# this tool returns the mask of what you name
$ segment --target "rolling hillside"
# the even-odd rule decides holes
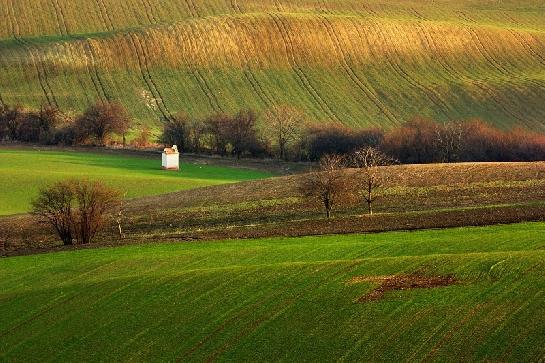
[[[331,120],[353,126],[394,125],[418,114],[441,120],[480,117],[504,127],[516,124],[545,131],[545,8],[541,1],[530,0],[497,2],[468,0],[423,2],[419,1],[291,0],[0,0],[0,102],[36,107],[45,102],[60,106],[67,113],[79,111],[96,99],[121,99],[140,123],[157,125],[160,118],[182,110],[198,117],[220,111],[233,112],[245,107],[262,110],[276,104],[290,104],[303,110],[316,122]]]
[[[213,362],[220,361],[236,362],[428,361],[540,362],[544,359],[545,259],[543,223],[501,226],[376,234],[149,245],[99,249],[0,259],[0,361],[45,361],[79,362],[100,361],[146,362],[153,361]]]
[[[0,216],[30,212],[32,199],[36,198],[39,189],[58,181],[70,178],[86,178],[103,182],[117,189],[127,198],[156,195],[183,190],[189,190],[205,186],[244,181],[269,177],[272,173],[248,169],[208,165],[204,163],[187,162],[182,158],[181,172],[166,172],[160,169],[160,153],[143,157],[111,154],[52,150],[8,149],[0,149],[0,175],[9,176],[0,178]]]

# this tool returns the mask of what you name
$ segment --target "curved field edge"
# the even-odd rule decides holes
[[[54,151],[19,149],[0,149],[0,174],[7,177],[0,178],[0,215],[5,215],[29,212],[31,200],[37,195],[39,189],[54,182],[70,178],[84,178],[101,181],[119,190],[125,198],[132,198],[153,195],[158,195],[176,191],[192,189],[207,186],[265,178],[273,175],[269,172],[242,168],[208,165],[204,162],[187,162],[181,157],[181,170],[177,172],[161,171],[161,154],[145,157],[86,152]]]
[[[517,125],[543,130],[545,87],[545,42],[543,26],[537,20],[545,11],[534,2],[512,3],[483,10],[470,0],[458,5],[424,5],[410,2],[372,3],[368,6],[352,1],[293,2],[290,6],[281,2],[221,1],[187,1],[186,5],[148,0],[136,2],[96,1],[81,7],[90,7],[88,19],[82,19],[80,31],[70,23],[79,16],[73,5],[61,0],[53,8],[50,2],[43,2],[44,22],[28,20],[28,10],[15,2],[5,0],[6,38],[0,42],[0,93],[4,103],[21,103],[34,107],[44,102],[58,105],[67,112],[77,112],[96,99],[120,99],[131,111],[139,124],[158,124],[160,118],[182,110],[198,118],[217,111],[234,112],[247,107],[262,111],[276,104],[290,104],[302,110],[315,122],[334,121],[353,126],[391,126],[415,116],[425,116],[440,120],[480,117],[502,127]]]
[[[446,360],[455,356],[465,360],[534,361],[542,359],[545,322],[540,317],[544,307],[543,292],[545,288],[543,222],[489,227],[358,235],[288,238],[121,247],[1,259],[0,304],[2,308],[0,336],[1,358],[9,360],[28,360],[37,357],[60,360],[137,360],[288,360],[304,358],[310,360]],[[358,299],[375,289],[374,278],[394,275],[451,276],[459,282],[446,287],[388,292],[378,301],[358,303]],[[352,283],[356,277],[364,282]]]

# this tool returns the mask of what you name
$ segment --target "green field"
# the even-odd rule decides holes
[[[180,172],[162,171],[160,153],[156,158],[113,155],[82,152],[50,151],[11,149],[0,149],[0,215],[29,212],[30,202],[37,194],[39,188],[59,180],[70,178],[87,178],[91,180],[99,180],[118,189],[128,198],[140,196],[153,195],[217,184],[221,184],[268,177],[269,173],[259,171],[210,165],[186,163],[181,157],[181,168]]]
[[[87,250],[0,259],[0,361],[13,361],[368,361],[538,361],[544,359],[545,312],[545,223],[532,223],[478,228],[468,228],[375,234],[173,244],[160,244]],[[346,283],[355,277],[414,275],[424,276],[449,276],[457,280],[456,285],[391,291],[376,301],[357,302],[358,298],[378,287],[376,282]]]
[[[289,104],[302,110],[315,122],[334,121],[353,126],[393,126],[415,116],[424,116],[440,120],[482,118],[501,127],[518,125],[540,130],[545,130],[545,9],[541,0],[482,1],[352,0],[99,0],[0,0],[0,81],[0,101],[9,104],[21,103],[36,108],[44,102],[57,105],[69,115],[80,111],[97,99],[119,99],[126,105],[139,124],[158,125],[160,118],[181,111],[200,117],[216,112],[234,112],[246,107],[261,111],[278,104]]]

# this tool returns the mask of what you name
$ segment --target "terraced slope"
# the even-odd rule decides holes
[[[545,321],[542,316],[545,306],[545,226],[541,223],[449,230],[377,234],[152,245],[92,250],[0,259],[0,361],[181,361],[185,362],[220,361],[465,361],[537,362],[544,359]]]
[[[353,126],[392,126],[418,114],[441,120],[480,117],[506,128],[514,124],[545,130],[545,8],[541,2],[533,0],[490,2],[467,0],[454,2],[445,0],[430,2],[411,1],[301,0],[129,0],[0,0],[0,101],[6,103],[22,103],[35,107],[44,102],[59,105],[65,112],[78,111],[96,99],[121,99],[141,123],[158,124],[159,119],[182,110],[198,117],[220,111],[232,112],[244,107],[262,110],[277,104],[290,104],[303,110],[316,122],[331,120]]]

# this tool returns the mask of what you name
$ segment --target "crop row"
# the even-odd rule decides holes
[[[167,82],[158,73],[182,71],[190,75],[192,83],[208,101],[207,109],[217,112],[233,110],[233,101],[225,101],[225,97],[225,80],[212,77],[215,69],[239,72],[251,95],[262,108],[283,102],[280,89],[261,77],[262,72],[276,72],[289,75],[305,99],[303,109],[323,119],[352,123],[357,114],[367,114],[365,122],[375,119],[380,125],[393,125],[412,115],[423,114],[444,119],[466,117],[484,98],[487,109],[475,111],[472,115],[503,119],[507,124],[518,121],[530,124],[542,121],[545,111],[542,107],[527,107],[528,103],[536,105],[545,92],[543,68],[545,49],[544,41],[540,35],[511,29],[503,30],[474,25],[452,25],[419,20],[402,23],[377,18],[369,19],[357,16],[338,17],[327,13],[310,16],[289,16],[273,13],[263,16],[231,16],[193,21],[164,28],[154,28],[83,40],[66,33],[70,26],[63,26],[67,40],[43,44],[20,36],[22,27],[12,0],[8,9],[9,29],[17,45],[4,43],[0,63],[7,78],[2,80],[6,90],[1,93],[5,102],[14,103],[26,100],[11,94],[13,74],[38,83],[42,93],[41,99],[58,106],[60,96],[51,78],[92,85],[92,93],[99,99],[126,98],[128,93],[137,94],[139,89],[147,90],[154,100],[157,116],[168,118],[191,100],[179,100],[162,84]],[[100,12],[103,26],[112,32],[116,27],[103,0],[96,0],[102,4]],[[131,82],[115,79],[118,72],[131,73]],[[460,97],[470,97],[469,113],[462,109]],[[352,100],[337,102],[335,94],[351,95]],[[362,110],[355,111],[350,102],[361,105]],[[245,10],[237,3],[233,3],[240,13]],[[58,19],[67,17],[59,10]],[[41,101],[34,99],[34,106]]]

